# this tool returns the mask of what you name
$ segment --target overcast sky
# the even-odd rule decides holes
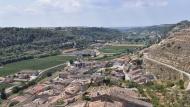
[[[88,26],[109,27],[120,27],[141,26],[154,25],[156,24],[175,23],[182,20],[190,20],[190,0],[0,0],[0,27],[13,27],[11,26],[19,27],[38,27],[63,26],[61,27],[68,26]]]

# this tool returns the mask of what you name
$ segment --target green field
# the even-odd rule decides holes
[[[36,59],[26,60],[22,61],[9,64],[8,64],[4,66],[2,67],[4,68],[0,68],[0,76],[4,76],[12,74],[18,72],[22,70],[28,69],[33,70],[40,70],[48,68],[59,64],[63,63],[72,59],[74,59],[74,57],[70,56],[52,56],[43,58]]]
[[[133,49],[141,47],[143,46],[135,45],[108,45],[103,48],[99,50],[102,52],[105,53],[117,53],[115,54],[122,53],[128,53],[130,51],[135,50]]]

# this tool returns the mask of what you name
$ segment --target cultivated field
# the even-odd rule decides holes
[[[52,56],[43,58],[36,59],[26,60],[22,61],[9,64],[3,66],[3,68],[0,68],[0,76],[4,76],[12,74],[18,72],[22,70],[28,70],[26,69],[35,70],[41,70],[51,67],[55,66],[59,64],[63,63],[72,59],[74,59],[74,57],[68,56]]]

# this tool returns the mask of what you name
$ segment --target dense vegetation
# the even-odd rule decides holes
[[[160,25],[154,26],[142,27],[126,28],[119,28],[119,30],[123,32],[125,36],[121,39],[123,39],[129,41],[131,41],[133,43],[138,43],[136,42],[144,43],[148,45],[155,44],[153,43],[157,43],[162,39],[167,37],[167,33],[176,25],[174,24],[167,24],[165,25]]]
[[[37,57],[46,57],[46,56],[59,54],[60,50],[70,48],[72,47],[81,48],[85,47],[90,43],[96,42],[96,40],[112,40],[122,35],[121,34],[120,32],[116,30],[104,28],[80,28],[74,27],[72,28],[1,28],[0,31],[0,64],[5,64],[14,62],[22,60],[31,59]]]

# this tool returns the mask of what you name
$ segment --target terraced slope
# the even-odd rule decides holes
[[[180,70],[190,73],[190,24],[186,22],[183,22],[176,25],[171,32],[168,33],[168,38],[167,38],[163,40],[158,44],[152,46],[145,50],[143,51],[146,53],[147,57],[155,60],[173,67]],[[158,64],[154,64],[154,63],[150,61],[146,61],[146,68],[155,73],[160,75],[168,73],[174,77],[174,75],[178,78],[180,77],[179,72],[173,72],[176,71],[176,70],[168,68],[167,66],[159,65],[159,67],[158,68]],[[161,76],[164,77],[168,77],[168,75],[164,75],[166,76]],[[154,68],[156,69],[151,69]]]

